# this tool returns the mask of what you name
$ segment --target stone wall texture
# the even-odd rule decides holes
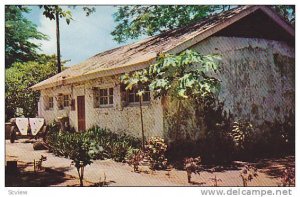
[[[201,54],[218,54],[222,57],[218,72],[212,75],[221,80],[221,90],[218,96],[219,101],[224,102],[224,111],[233,115],[236,120],[241,119],[248,120],[255,125],[259,125],[265,122],[284,121],[285,116],[289,116],[291,112],[294,115],[295,105],[295,53],[294,48],[283,42],[251,38],[223,37],[211,37],[192,47]],[[184,112],[191,116],[187,118],[184,130],[189,133],[188,136],[192,138],[198,138],[205,133],[205,128],[200,125],[196,126],[193,108],[186,103],[185,107],[190,109],[190,113]],[[167,115],[171,116],[176,110],[176,102],[171,101],[168,105]],[[172,125],[165,124],[165,131],[171,133],[170,129]],[[182,137],[184,138],[185,133],[181,133]]]
[[[294,112],[295,106],[295,53],[294,48],[283,42],[251,38],[223,37],[211,37],[192,47],[192,48],[202,54],[219,54],[222,58],[219,71],[214,75],[221,80],[221,91],[219,95],[219,100],[224,102],[224,109],[232,114],[237,118],[247,119],[257,124],[267,121],[283,120],[290,112]],[[141,136],[140,112],[138,105],[121,107],[120,87],[117,77],[88,82],[85,84],[75,84],[72,86],[54,88],[41,91],[41,96],[39,106],[39,114],[46,119],[47,124],[60,116],[69,116],[71,124],[76,130],[78,126],[77,119],[77,108],[73,111],[68,107],[61,110],[57,109],[56,99],[54,99],[54,110],[45,110],[45,96],[54,96],[60,93],[66,94],[69,93],[76,103],[77,96],[85,95],[86,125],[86,129],[95,125],[108,128],[116,132],[126,132],[137,136]],[[168,108],[166,110],[161,100],[152,100],[149,105],[143,105],[143,112],[146,136],[165,136],[165,133],[171,128],[167,121],[169,117],[166,112],[176,111],[176,103],[169,100]],[[93,87],[114,87],[114,103],[113,107],[105,108],[93,108]],[[185,130],[195,134],[190,134],[194,138],[198,138],[204,128],[196,128],[194,113],[188,113],[185,117],[189,120]]]
[[[115,132],[124,132],[141,138],[141,132],[140,109],[138,104],[123,106],[121,104],[120,88],[118,80],[113,80],[109,78],[106,78],[100,81],[90,81],[89,83],[77,85],[75,83],[73,87],[62,87],[42,91],[40,101],[40,113],[42,117],[44,117],[47,123],[57,120],[57,117],[64,116],[68,116],[70,121],[71,126],[78,130],[77,106],[73,112],[70,107],[66,107],[60,111],[57,107],[57,100],[54,98],[54,108],[51,110],[46,110],[44,106],[46,105],[44,97],[51,96],[55,96],[60,93],[65,94],[70,94],[73,100],[75,98],[75,104],[77,104],[77,96],[85,96],[85,107],[86,129],[90,128],[96,125],[100,126],[102,128],[107,128]],[[163,113],[160,100],[155,100],[151,99],[151,102],[142,106],[144,123],[145,137],[154,136],[161,136],[163,132]],[[114,88],[114,103],[112,107],[94,108],[94,104],[93,87]]]

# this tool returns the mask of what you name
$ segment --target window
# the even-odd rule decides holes
[[[113,105],[113,88],[109,88],[101,89],[97,88],[96,90],[95,88],[95,102],[94,104],[95,108],[103,106],[109,106]]]
[[[63,106],[66,107],[70,106],[70,95],[64,95],[63,98]]]
[[[133,89],[129,91],[128,94],[128,102],[131,103],[139,103],[139,95],[137,95],[138,91],[137,89]],[[142,97],[142,102],[149,102],[150,100],[150,91],[148,87],[146,90],[145,89]]]
[[[48,109],[53,109],[54,104],[53,101],[53,97],[49,97],[48,100]]]

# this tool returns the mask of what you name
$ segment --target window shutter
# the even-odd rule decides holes
[[[71,102],[71,111],[75,111],[75,99],[72,99]]]
[[[59,94],[58,97],[57,101],[58,105],[58,109],[61,109],[59,110],[63,109],[63,104],[64,100],[62,99],[64,99],[62,94]]]
[[[99,92],[99,89],[97,88],[93,88],[93,94],[94,108],[99,108],[100,107],[99,94],[100,96]]]
[[[122,107],[124,107],[128,105],[128,90],[127,92],[125,88],[127,87],[123,84],[122,83],[120,87],[121,95],[121,103]]]

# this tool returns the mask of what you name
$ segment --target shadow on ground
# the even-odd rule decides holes
[[[284,170],[287,168],[295,168],[295,157],[293,156],[287,156],[287,157],[276,159],[265,159],[258,161],[255,165],[255,167],[259,169],[270,176],[274,178],[280,178],[283,174]]]
[[[18,163],[18,170],[15,172],[8,172],[6,169],[5,178],[5,186],[8,187],[21,187],[19,186],[26,187],[39,187],[54,186],[64,182],[68,180],[75,179],[73,178],[65,175],[64,172],[70,169],[68,168],[64,168],[52,169],[46,168],[43,170],[38,172],[34,172],[32,164],[28,163]]]

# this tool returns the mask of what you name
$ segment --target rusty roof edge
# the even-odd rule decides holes
[[[190,38],[183,42],[161,52],[164,53],[172,53],[176,54],[196,44],[212,35],[217,32],[239,20],[242,18],[247,16],[255,11],[259,9],[261,10],[274,20],[274,21],[278,23],[277,19],[280,20],[280,26],[288,31],[287,32],[294,36],[294,30],[281,18],[271,9],[264,6],[258,5],[258,6],[254,5],[246,8],[230,18],[220,22],[214,26],[203,31],[204,32],[199,32],[195,37]],[[94,78],[92,77],[102,77],[111,75],[115,73],[123,73],[126,69],[131,71],[140,69],[144,68],[145,64],[147,65],[156,58],[156,56],[140,62],[139,62],[122,66],[115,68],[108,68],[95,72],[89,73],[84,75],[84,79],[82,79],[82,75],[69,78],[64,80],[64,84],[69,84],[89,80]],[[58,86],[55,84],[51,83],[49,84],[40,84],[42,85],[36,84],[30,88],[36,90],[40,90],[51,87]],[[59,85],[63,81],[61,80],[55,82]],[[129,70],[128,67],[135,67]],[[121,70],[122,72],[116,72]]]
[[[216,26],[215,27],[209,28],[204,31],[205,32],[200,32],[199,34],[194,37],[189,39],[186,41],[168,49],[164,51],[161,52],[166,53],[177,53],[182,51],[187,48],[188,48],[196,43],[197,43],[213,34],[211,34],[206,35],[202,36],[200,35],[204,34],[210,30],[216,28]],[[49,84],[36,84],[30,88],[34,90],[39,90],[50,87],[57,86],[52,83]],[[73,81],[82,76],[81,74],[80,76],[76,76],[66,79],[65,78],[65,82],[69,81]],[[188,41],[192,41],[192,43],[194,43],[189,46],[184,47],[184,49],[180,49],[176,51],[176,49],[180,48],[180,46],[182,46],[186,45]],[[244,11],[248,10],[251,8],[256,8],[258,6],[251,6],[232,17],[233,18],[239,15]],[[120,67],[116,68],[113,68],[105,69],[97,72],[103,72],[107,70],[116,70],[121,69],[124,67]],[[79,80],[82,81],[88,80],[90,79],[89,75],[93,75],[95,73],[90,73],[85,75],[84,80]],[[134,66],[135,64],[134,65],[130,64],[125,66]],[[199,39],[195,38],[199,36],[202,37]],[[251,12],[247,14],[247,15],[253,12],[251,10]],[[221,23],[217,25],[221,25],[224,23]],[[218,31],[219,31],[219,29],[214,32],[214,33]],[[228,20],[232,19],[230,18],[231,19],[226,19]],[[142,62],[141,62],[139,63],[144,63]],[[238,17],[237,20],[239,19]]]
[[[205,39],[224,28],[228,26],[242,18],[250,14],[259,9],[261,10],[271,18],[280,26],[287,31],[290,35],[294,37],[295,35],[295,31],[293,27],[289,24],[272,9],[264,5],[253,5],[241,11],[241,12],[226,20],[229,24],[220,23],[218,24],[214,27],[207,29],[203,32],[200,33],[193,38],[186,41],[175,46],[171,49],[163,52],[175,53],[175,54],[180,52],[187,48],[188,48]],[[179,47],[184,46],[182,49]]]
[[[258,9],[259,9],[259,6],[257,6],[253,5],[255,6],[250,6],[228,19],[226,19],[224,20],[228,23],[224,23],[224,21],[222,21],[214,26],[214,27],[204,30],[204,32],[200,32],[194,37],[185,41],[185,42],[176,45],[170,49],[169,49],[163,52],[166,53],[175,53],[173,54],[179,53],[188,48],[189,48],[194,45],[207,38],[215,33],[232,24],[242,18],[252,13]]]
[[[50,88],[61,85],[69,85],[74,83],[86,81],[97,78],[98,77],[104,77],[123,73],[141,69],[146,68],[150,63],[156,59],[156,56],[146,59],[144,61],[126,65],[115,68],[107,68],[97,72],[88,73],[88,74],[71,77],[63,80],[59,80],[55,82],[51,83],[48,83],[39,85],[39,83],[34,85],[35,86],[30,87],[31,89],[36,91],[44,89]]]

